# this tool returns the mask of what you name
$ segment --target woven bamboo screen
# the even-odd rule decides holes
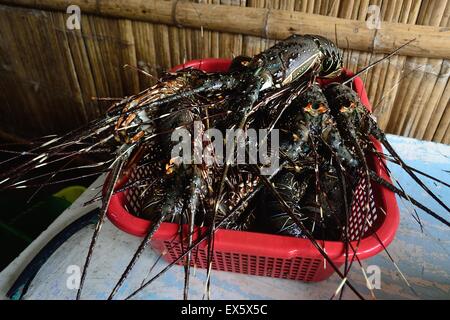
[[[412,38],[418,39],[399,55],[377,66],[363,76],[370,99],[381,126],[388,132],[450,144],[450,62],[450,0],[280,0],[276,1],[252,0],[157,1],[121,0],[15,0],[0,0],[0,137],[4,139],[28,138],[50,133],[61,133],[79,126],[102,113],[112,102],[91,99],[95,97],[119,97],[136,93],[153,83],[153,79],[123,66],[128,63],[156,76],[162,71],[187,60],[208,57],[231,57],[242,54],[253,55],[267,48],[290,33],[317,33],[333,38],[344,51],[346,68],[357,71]],[[76,3],[81,9],[81,30],[69,30],[66,25],[67,18],[66,7]],[[365,23],[370,5],[379,5],[382,21],[381,30],[368,30]]]

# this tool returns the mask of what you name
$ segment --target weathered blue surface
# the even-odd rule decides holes
[[[449,229],[417,209],[424,225],[424,233],[411,215],[412,206],[405,201],[399,201],[401,216],[400,228],[395,239],[388,249],[417,295],[409,289],[386,254],[382,253],[371,259],[364,261],[364,266],[375,265],[381,267],[381,290],[373,290],[378,299],[450,299],[450,261],[449,257],[450,239]],[[338,287],[340,279],[335,275],[325,282],[308,284],[296,281],[284,280],[213,271],[211,293],[212,299],[329,299]],[[133,250],[139,245],[139,239],[123,233],[107,222],[103,228],[95,254],[87,278],[83,297],[93,299],[105,299],[131,257]],[[93,227],[81,231],[63,245],[41,270],[26,296],[27,299],[74,299],[76,291],[67,289],[66,282],[69,276],[65,271],[70,264],[82,266]],[[389,135],[389,139],[396,150],[408,164],[450,183],[450,173],[444,171],[450,169],[450,147],[442,145]],[[183,267],[176,266],[138,295],[136,299],[181,299],[184,278]],[[411,195],[448,219],[449,215],[422,190],[397,165],[389,164],[394,176]],[[116,298],[123,298],[141,283],[149,268],[157,258],[157,254],[149,250],[138,263],[129,279]],[[190,298],[201,299],[204,293],[205,270],[197,270],[191,281]],[[360,269],[356,263],[349,278],[366,297],[371,298]],[[423,177],[423,181],[448,204],[450,197],[450,190]],[[14,276],[14,268],[20,269],[16,264],[0,275],[0,285],[7,285]],[[344,293],[344,297],[350,299],[356,298],[347,288]],[[152,273],[153,275],[166,264],[161,261]]]
[[[412,217],[413,207],[406,201],[398,199],[401,215],[401,222],[398,234],[395,240],[388,250],[395,258],[398,265],[418,294],[420,298],[450,298],[450,230],[419,209],[417,210],[424,226],[424,232],[422,233],[418,224]],[[406,163],[433,176],[437,177],[448,183],[450,179],[450,164],[450,146],[427,142],[422,142],[412,139],[389,135],[389,140]],[[382,290],[377,295],[383,298],[416,297],[399,279],[396,270],[392,263],[385,258],[385,253],[367,261],[367,263],[380,265],[383,271],[382,278]],[[389,165],[395,178],[399,181],[408,194],[410,194],[436,212],[449,219],[449,214],[425,193],[399,166]],[[450,189],[427,178],[421,180],[448,205],[450,198]]]

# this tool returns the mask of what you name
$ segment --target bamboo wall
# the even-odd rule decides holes
[[[62,10],[75,1],[54,1],[61,6],[40,7],[37,3],[45,3],[49,1],[0,1],[0,139],[13,139],[30,138],[51,133],[61,133],[79,126],[100,115],[111,102],[94,100],[93,97],[119,97],[136,93],[151,84],[154,80],[129,68],[123,68],[125,64],[136,66],[156,76],[163,70],[187,60],[208,57],[231,57],[242,54],[253,55],[270,46],[276,41],[253,35],[211,31],[213,23],[203,22],[201,27],[180,27],[156,22],[165,22],[164,17],[156,18],[151,22],[145,21],[145,9],[139,10],[140,20],[103,16],[96,6],[106,1],[83,1],[89,10],[81,12],[81,30],[68,30],[65,24],[69,15]],[[447,56],[436,53],[441,45],[445,50],[450,49],[450,42],[445,40],[438,43],[435,50],[426,51],[429,41],[418,56],[397,56],[379,65],[363,76],[369,96],[380,124],[387,132],[450,144],[450,64]],[[450,22],[450,0],[279,0],[275,1],[253,0],[209,0],[195,2],[269,9],[274,13],[278,10],[297,11],[355,20],[365,21],[369,4],[380,5],[382,20],[388,22],[435,26],[448,37]],[[340,47],[344,49],[346,66],[352,70],[358,70],[382,57],[384,54],[358,51],[358,40],[338,38]],[[106,6],[115,11],[111,3],[122,2],[112,0]],[[227,17],[232,25],[239,17]],[[319,19],[315,28],[322,30]],[[226,30],[234,30],[231,24]]]

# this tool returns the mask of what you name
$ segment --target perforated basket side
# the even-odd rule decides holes
[[[288,258],[283,254],[279,256],[263,254],[259,255],[239,252],[216,250],[213,254],[212,268],[216,270],[241,273],[245,274],[305,281],[321,281],[333,273],[333,269],[325,263],[322,257],[310,257],[306,254],[302,257],[301,248],[310,240],[282,237],[291,239],[299,249],[299,256]],[[369,213],[365,212],[366,194],[367,190],[364,178],[360,182],[356,189],[350,218],[349,233],[352,240],[358,240],[364,227],[364,218],[367,214],[367,222],[364,229],[364,233],[371,233],[375,231],[371,227],[381,225],[383,217],[377,208],[373,191],[379,191],[377,186],[369,185],[370,205]],[[153,240],[151,245],[159,251],[164,253],[164,259],[170,262],[175,261],[186,249],[186,242],[182,245],[178,235],[174,233],[171,239]],[[207,249],[204,245],[192,252],[191,265],[200,268],[208,268]],[[127,192],[125,206],[132,212],[140,209],[139,188],[132,188]],[[141,167],[132,174],[132,179],[138,179],[145,176],[146,168]],[[261,247],[260,252],[269,251],[270,242],[260,242],[252,245]],[[235,250],[242,246],[241,239],[235,238]],[[319,241],[327,250],[331,241]],[[269,235],[274,239],[281,236],[275,235]],[[336,261],[337,266],[341,265],[343,261]],[[221,230],[222,234],[231,231]],[[184,264],[184,258],[178,264]],[[282,251],[283,247],[278,249]]]
[[[216,270],[260,276],[264,276],[287,279],[305,281],[313,281],[316,274],[323,262],[319,259],[303,258],[299,257],[291,259],[242,254],[238,253],[216,251],[213,253],[212,268]],[[185,252],[186,246],[182,247],[180,242],[164,241],[163,248],[163,252],[167,252],[165,259],[170,262],[174,261]],[[192,255],[191,266],[205,269],[208,267],[207,258],[207,249],[199,249],[193,251]],[[181,260],[180,265],[185,264]]]

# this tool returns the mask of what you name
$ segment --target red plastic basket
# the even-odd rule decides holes
[[[223,230],[218,230],[215,234],[213,260],[212,265],[213,269],[246,274],[298,280],[312,282],[324,280],[333,274],[333,269],[324,263],[324,258],[309,240],[283,236],[250,232]],[[365,232],[357,253],[360,260],[370,258],[383,250],[383,246],[387,247],[393,240],[399,224],[399,211],[394,193],[387,189],[376,184],[371,185],[369,222],[363,232],[364,205],[366,189],[362,183],[357,187],[352,205],[352,211],[349,228],[355,246],[360,233]],[[136,190],[131,189],[124,192],[116,194],[111,199],[108,211],[108,217],[117,227],[128,233],[141,237],[145,235],[150,225],[150,221],[131,215],[129,210],[136,213],[138,199]],[[154,249],[165,253],[164,257],[167,261],[171,262],[178,258],[187,246],[181,243],[179,235],[179,225],[174,223],[162,223],[151,242]],[[172,69],[173,71],[188,67],[193,67],[209,72],[222,72],[227,70],[231,61],[227,59],[204,59],[191,61]],[[345,262],[345,246],[343,242],[329,241],[319,241],[335,264],[339,267]],[[201,268],[207,268],[207,244],[204,240],[193,253],[192,263]],[[359,77],[354,80],[354,88],[369,111],[370,107],[363,82]],[[378,158],[369,159],[369,164],[382,178],[391,181]],[[130,180],[142,175],[146,175],[143,171],[131,173]],[[377,149],[382,152],[380,142],[373,140]],[[347,71],[347,77],[352,74]],[[184,264],[182,259],[179,264]],[[354,254],[349,252],[350,257]]]

